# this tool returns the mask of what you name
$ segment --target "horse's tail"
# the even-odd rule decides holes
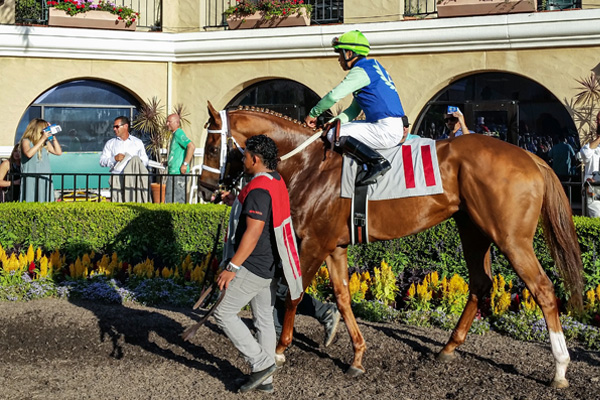
[[[568,303],[569,309],[580,313],[583,308],[583,280],[582,275],[583,267],[579,245],[570,205],[559,180],[547,163],[537,157],[533,157],[544,177],[545,183],[545,190],[541,213],[543,229],[545,238],[560,275],[570,296]]]

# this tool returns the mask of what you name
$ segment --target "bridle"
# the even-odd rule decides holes
[[[219,168],[215,168],[202,164],[202,171],[207,171],[212,173],[219,174],[219,187],[199,181],[199,184],[208,189],[214,191],[223,189],[228,190],[234,189],[240,185],[243,175],[242,171],[232,179],[231,183],[225,186],[225,180],[231,168],[231,158],[227,156],[231,152],[237,150],[243,156],[244,150],[235,139],[231,133],[228,114],[228,110],[221,110],[219,113],[221,120],[221,129],[207,129],[207,134],[219,134],[221,138],[219,161]],[[300,152],[323,135],[323,131],[318,129],[314,134],[293,150],[286,154],[280,157],[280,161],[286,160]]]
[[[243,175],[243,171],[234,177],[229,185],[225,186],[225,179],[231,168],[231,163],[230,158],[226,155],[235,148],[243,155],[244,154],[244,150],[231,134],[229,127],[228,112],[227,110],[221,110],[219,114],[221,118],[221,129],[207,129],[207,134],[219,134],[221,138],[219,161],[219,167],[215,168],[205,165],[203,161],[201,168],[201,173],[204,171],[219,174],[219,185],[217,186],[200,181],[199,184],[204,187],[214,192],[221,190],[230,190],[238,186]]]

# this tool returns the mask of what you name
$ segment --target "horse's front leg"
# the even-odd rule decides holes
[[[347,259],[347,248],[337,247],[334,251],[326,260],[327,266],[334,291],[338,308],[341,313],[352,341],[354,350],[354,358],[352,363],[347,372],[348,377],[355,377],[364,373],[365,369],[362,364],[362,360],[366,347],[366,343],[360,331],[351,307],[351,299],[348,285],[349,281]]]
[[[275,361],[277,366],[280,367],[285,363],[285,357],[284,352],[291,343],[293,338],[293,330],[297,306],[300,302],[302,300],[303,294],[297,300],[291,300],[289,291],[286,298],[286,309],[281,334],[276,348]]]

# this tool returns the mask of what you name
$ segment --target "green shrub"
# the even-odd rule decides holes
[[[136,262],[149,257],[166,266],[177,265],[186,254],[208,254],[212,249],[218,225],[226,225],[229,208],[221,205],[138,204],[84,203],[2,203],[0,208],[0,244],[6,249],[28,247],[31,243],[35,248],[40,247],[47,252],[58,250],[70,260],[92,251],[107,254],[117,252],[121,258]]]
[[[449,220],[441,224],[423,232],[408,237],[387,241],[349,247],[348,256],[349,264],[357,269],[372,271],[383,259],[388,262],[397,276],[406,270],[438,271],[441,276],[451,276],[455,273],[467,279],[468,275],[457,228],[453,220]],[[600,235],[600,220],[596,218],[580,217],[573,217],[578,236],[584,267],[584,280],[586,290],[593,289],[600,283],[600,246],[597,239]],[[538,228],[533,241],[534,250],[542,266],[555,286],[559,297],[564,298],[564,286],[555,268],[554,262],[545,242],[542,230]],[[492,273],[503,275],[507,281],[513,281],[518,288],[523,286],[516,274],[502,253],[493,245],[491,251]]]

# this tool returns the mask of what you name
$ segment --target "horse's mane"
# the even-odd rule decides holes
[[[253,106],[241,106],[241,105],[237,107],[236,111],[244,111],[260,113],[272,116],[283,121],[276,121],[290,124],[297,125],[307,130],[312,130],[314,133],[318,128],[311,128],[307,126],[305,122],[301,121],[266,108],[257,107]]]

